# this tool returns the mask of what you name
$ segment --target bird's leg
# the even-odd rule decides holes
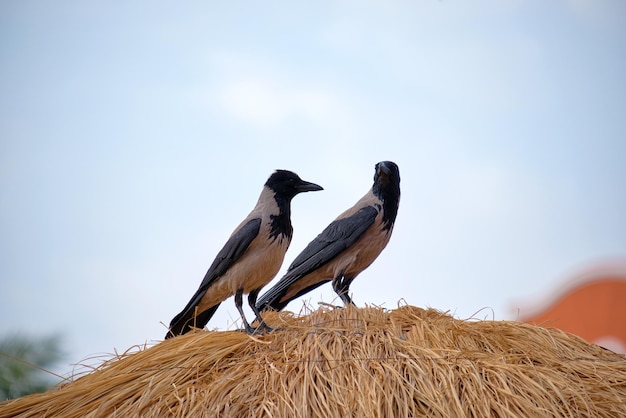
[[[348,294],[348,290],[346,289],[345,293],[343,293],[339,294],[339,295],[342,300],[344,304],[344,306],[346,306],[350,305],[355,306],[351,298]]]
[[[354,305],[349,295],[349,286],[353,278],[349,279],[343,276],[344,275],[339,275],[332,280],[332,285],[334,290],[337,294],[342,300],[345,306]]]
[[[249,305],[255,314],[256,317],[259,322],[259,326],[256,330],[262,329],[269,332],[274,330],[266,324],[261,315],[260,310],[256,307],[256,303],[258,295],[260,291],[260,288],[251,291],[248,296],[248,301]]]
[[[243,289],[241,288],[236,291],[235,296],[235,304],[238,311],[239,312],[242,319],[243,323],[245,329],[248,334],[254,334],[255,329],[252,328],[249,324],[246,319],[243,310],[242,305],[243,299],[242,301]]]

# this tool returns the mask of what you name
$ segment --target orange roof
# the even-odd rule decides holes
[[[543,301],[530,304],[524,309],[520,308],[520,321],[547,327],[556,327],[617,352],[626,353],[626,263],[611,263],[594,268],[576,276],[564,283],[559,289],[544,297]]]

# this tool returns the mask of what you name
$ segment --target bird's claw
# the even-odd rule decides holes
[[[262,335],[268,333],[269,333],[275,330],[275,328],[272,328],[263,322],[259,326],[255,327],[246,324],[246,326],[242,329],[240,329],[237,331],[246,332],[250,335]]]

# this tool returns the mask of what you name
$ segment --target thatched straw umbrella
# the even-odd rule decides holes
[[[47,393],[28,396],[0,405],[0,416],[119,417],[173,416],[364,417],[403,417],[416,416],[439,417],[565,417],[626,417],[626,358],[558,330],[505,321],[475,321],[459,320],[437,311],[405,306],[391,311],[378,308],[321,309],[308,315],[298,316],[287,313],[267,315],[268,323],[282,329],[256,338],[234,331],[199,331],[165,341],[148,348],[109,360],[92,372]]]

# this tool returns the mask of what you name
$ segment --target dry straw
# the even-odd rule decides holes
[[[264,417],[411,417],[611,417],[626,416],[626,358],[558,330],[505,321],[475,321],[459,320],[438,311],[405,306],[390,311],[374,307],[318,310],[309,315],[297,316],[287,313],[267,315],[269,324],[282,329],[267,335],[253,337],[234,331],[199,331],[165,341],[148,348],[109,360],[91,372],[53,391],[21,398],[0,406],[0,416],[73,417],[162,417],[245,416]]]

